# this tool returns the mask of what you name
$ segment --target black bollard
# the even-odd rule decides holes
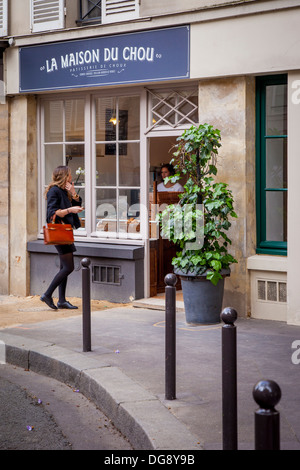
[[[82,315],[83,315],[82,319],[83,335],[83,352],[87,352],[91,351],[91,317],[90,296],[91,298],[90,291],[90,264],[91,262],[89,258],[85,258],[81,260],[82,270]]]
[[[223,450],[237,450],[238,443],[237,420],[237,358],[236,335],[236,327],[234,324],[237,318],[237,311],[228,307],[223,310],[221,314],[221,318],[225,324],[222,328],[222,402],[223,424]]]
[[[274,408],[281,399],[281,390],[277,383],[271,380],[262,380],[256,384],[253,390],[253,397],[255,401],[259,406],[259,408],[255,413],[255,450],[280,450],[280,413]]]
[[[176,398],[176,290],[175,286],[177,281],[177,278],[175,274],[170,273],[165,276],[164,280],[166,285],[165,292],[165,400],[172,400]]]

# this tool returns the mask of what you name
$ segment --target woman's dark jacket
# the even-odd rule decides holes
[[[67,209],[73,206],[81,206],[82,202],[81,198],[75,200],[75,199],[70,200],[67,191],[57,186],[52,186],[47,194],[47,223],[50,223],[56,211],[60,209]],[[75,228],[79,228],[81,225],[78,214],[69,213],[65,217],[61,218],[56,215],[55,223],[60,223],[71,224]]]

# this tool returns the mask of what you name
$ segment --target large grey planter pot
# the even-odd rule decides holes
[[[221,271],[222,278],[216,286],[206,279],[206,273],[197,277],[191,273],[186,274],[176,269],[174,273],[180,277],[181,281],[186,319],[187,324],[194,325],[220,323],[220,315],[222,310],[222,306],[224,289],[224,283],[225,277],[230,275],[230,269]]]

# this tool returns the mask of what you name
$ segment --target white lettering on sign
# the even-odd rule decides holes
[[[119,56],[119,49],[118,47],[114,47],[110,49],[108,48],[104,48],[104,61],[108,61],[112,60],[113,61],[117,61]]]
[[[59,70],[58,69],[57,63],[55,58],[52,58],[50,62],[50,60],[46,60],[46,68],[47,72],[51,72],[55,70]]]
[[[103,68],[103,63],[111,62],[114,66],[125,67],[127,62],[135,62],[140,61],[154,62],[154,58],[158,58],[161,59],[161,54],[155,54],[154,48],[148,47],[126,46],[119,52],[119,47],[105,48],[101,51],[97,49],[88,50],[65,54],[60,56],[60,60],[54,57],[46,60],[46,66],[40,67],[40,70],[46,70],[47,73],[57,71],[60,69],[74,69],[74,67],[85,66],[91,64],[99,64],[99,67]],[[102,56],[102,64],[100,64],[100,59]],[[116,65],[119,61],[123,61],[118,65]]]
[[[144,60],[151,62],[154,60],[154,48],[146,47],[148,48],[140,47],[125,47],[123,50],[123,59],[127,61],[146,61]]]
[[[90,50],[82,51],[74,53],[66,54],[65,56],[61,56],[61,69],[65,68],[72,67],[80,65],[93,63],[101,61],[100,60],[100,53],[99,49],[94,49]]]

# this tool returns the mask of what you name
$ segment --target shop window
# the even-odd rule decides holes
[[[8,0],[0,0],[0,36],[2,37],[7,36],[8,32],[7,28],[8,24],[8,20],[7,22],[8,16]]]
[[[65,100],[55,100],[45,101],[43,105],[43,145],[42,149],[44,158],[43,184],[45,188],[51,180],[53,169],[60,165],[66,165],[70,167],[76,190],[83,200],[83,204],[85,207],[85,126],[84,119],[85,99],[67,99]],[[84,228],[85,223],[85,214],[81,212],[82,224]]]
[[[284,75],[280,76],[261,77],[257,79],[257,100],[256,104],[257,116],[256,149],[257,161],[256,165],[257,175],[257,252],[260,253],[285,255],[287,251],[287,193],[288,189],[287,174],[287,89],[287,79]]]
[[[120,21],[124,21],[136,18],[139,16],[139,0],[79,0],[80,15],[79,24],[95,22],[108,23],[112,23]]]
[[[70,167],[76,191],[82,197],[84,209],[80,214],[81,226],[75,233],[81,236],[107,238],[141,238],[140,225],[140,96],[126,96],[104,97],[88,95],[80,98],[45,99],[41,101],[41,153],[42,185],[44,190],[51,180],[53,169],[60,165],[66,165]],[[46,207],[46,200],[43,206],[42,220],[45,221]]]
[[[31,6],[31,32],[39,32],[51,30],[60,29],[64,27],[64,0],[31,0],[30,4]]]
[[[196,87],[195,89],[177,90],[147,90],[148,96],[148,123],[147,132],[164,126],[174,128],[189,125],[198,125],[198,91]]]
[[[139,97],[131,96],[127,97],[99,97],[95,99],[96,114],[95,119],[95,174],[93,185],[96,204],[96,231],[98,236],[122,236],[140,237],[140,128]]]

